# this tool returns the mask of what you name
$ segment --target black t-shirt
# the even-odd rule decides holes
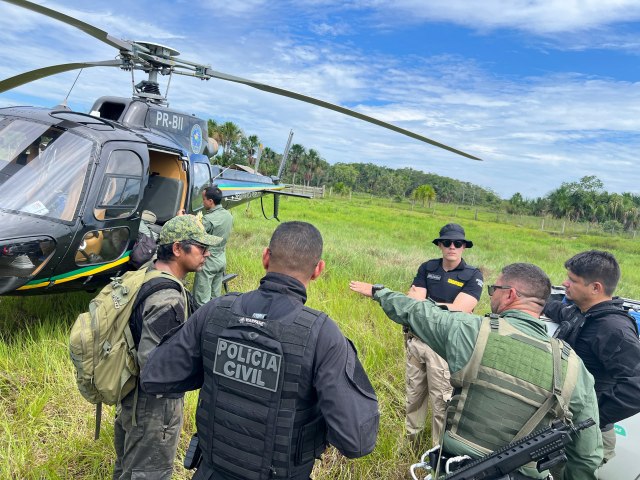
[[[483,282],[483,276],[480,270],[472,266],[467,265],[463,259],[455,269],[447,272],[443,268],[443,259],[433,259],[422,264],[419,268],[416,276],[413,281],[413,286],[427,289],[427,297],[439,303],[452,303],[459,293],[463,292],[479,300],[482,292]]]

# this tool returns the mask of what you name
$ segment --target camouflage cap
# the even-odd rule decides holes
[[[192,241],[209,246],[214,246],[220,244],[224,239],[217,236],[207,234],[203,226],[194,215],[183,215],[177,216],[167,221],[160,232],[159,243],[161,245],[171,244],[175,242],[186,241]]]

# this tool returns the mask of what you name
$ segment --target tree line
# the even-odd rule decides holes
[[[566,218],[572,221],[597,223],[607,230],[636,230],[640,225],[640,196],[629,193],[609,193],[605,191],[602,181],[595,176],[586,176],[575,182],[566,182],[543,197],[527,199],[517,192],[509,200],[502,200],[494,191],[473,184],[409,168],[393,169],[368,163],[337,163],[331,166],[316,149],[308,149],[300,144],[292,144],[282,178],[282,182],[303,184],[309,186],[327,185],[334,193],[344,195],[353,192],[365,193],[400,201],[408,198],[411,202],[431,205],[432,201],[483,206],[513,214],[540,216],[550,215],[556,218]],[[255,167],[260,144],[258,135],[245,135],[241,128],[232,122],[219,124],[212,120],[208,120],[208,135],[219,143],[221,150],[211,161],[225,166],[237,163]],[[262,151],[258,171],[265,175],[276,175],[283,155],[266,146]]]
[[[300,144],[292,144],[282,178],[282,182],[303,184],[309,186],[325,185],[338,194],[348,194],[352,192],[365,193],[397,200],[408,199],[419,202],[428,201],[451,202],[474,205],[486,205],[499,206],[502,201],[499,196],[492,191],[468,182],[463,182],[449,178],[408,168],[393,169],[368,163],[338,163],[331,166],[316,149],[308,149]],[[222,149],[211,161],[226,167],[236,163],[255,167],[261,143],[257,135],[245,135],[241,128],[232,122],[218,123],[211,119],[207,121],[209,137],[215,139]],[[283,155],[276,152],[269,147],[264,147],[259,162],[258,171],[265,175],[276,175]],[[427,185],[433,192],[428,189],[425,197],[425,188],[418,188]]]
[[[640,196],[629,193],[608,193],[600,179],[593,175],[582,177],[579,181],[562,183],[560,187],[552,191],[545,196],[534,199],[524,199],[520,193],[514,194],[510,199],[504,202],[504,206],[507,212],[517,214],[524,214],[540,216],[550,215],[556,218],[565,218],[577,222],[586,222],[601,224],[605,230],[623,230],[635,231],[640,225]]]

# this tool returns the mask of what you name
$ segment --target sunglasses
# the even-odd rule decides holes
[[[515,292],[518,297],[526,297],[531,298],[535,297],[533,295],[529,295],[518,290],[511,286],[505,285],[488,285],[487,289],[489,296],[493,296],[496,290],[500,289],[504,290],[508,290],[509,289],[514,288]]]
[[[460,248],[466,245],[465,241],[458,240],[452,241],[454,240],[441,240],[440,243],[441,244],[446,248],[448,248],[453,244],[455,248]]]
[[[199,251],[201,255],[205,255],[208,250],[209,247],[205,245],[204,245],[197,242],[189,241],[184,243],[195,247],[199,250]]]
[[[501,285],[488,285],[487,287],[488,295],[492,297],[496,290],[500,289],[504,289],[507,290],[512,288],[511,286]]]

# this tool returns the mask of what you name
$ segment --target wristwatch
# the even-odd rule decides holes
[[[382,284],[373,284],[371,293],[372,297],[374,296],[376,292],[385,288],[386,287]]]

